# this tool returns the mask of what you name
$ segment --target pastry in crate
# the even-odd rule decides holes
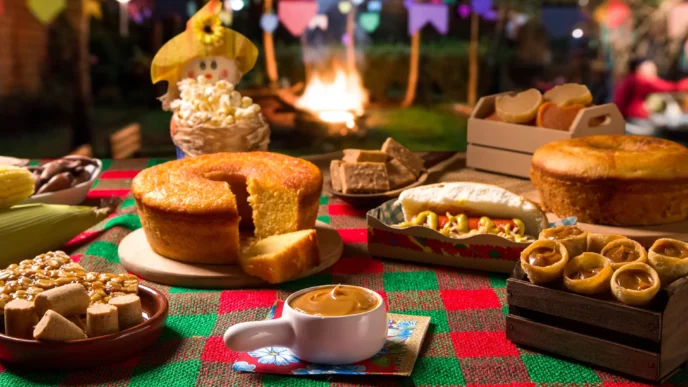
[[[561,284],[563,288],[575,293],[591,296],[601,296],[610,295],[625,304],[636,306],[646,306],[650,304],[660,289],[683,277],[688,276],[688,243],[672,239],[660,239],[654,243],[649,252],[637,242],[620,235],[609,235],[585,232],[574,226],[560,226],[543,230],[539,239],[521,253],[521,268],[533,284],[557,287]]]

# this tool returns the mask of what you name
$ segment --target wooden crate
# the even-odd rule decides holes
[[[521,345],[593,365],[655,383],[664,382],[677,371],[688,359],[688,278],[683,278],[662,289],[648,308],[631,307],[609,299],[601,299],[576,294],[554,287],[550,288],[530,283],[519,263],[507,281],[507,300],[509,308],[506,331],[508,339]]]
[[[625,134],[625,122],[616,105],[608,104],[588,107],[579,111],[571,126],[569,131],[556,130],[527,125],[514,124],[484,119],[494,112],[497,94],[480,98],[469,119],[467,138],[468,143],[467,158],[467,167],[516,176],[529,178],[530,162],[532,155],[538,148],[547,143],[566,139],[596,135]]]

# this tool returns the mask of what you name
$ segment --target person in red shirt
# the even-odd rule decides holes
[[[614,102],[617,106],[622,114],[627,119],[634,119],[645,120],[649,118],[648,113],[644,105],[645,101],[650,94],[662,92],[672,92],[684,90],[688,90],[688,78],[678,83],[664,80],[657,75],[657,67],[654,62],[647,60],[632,60],[629,66],[629,73],[618,85],[615,90],[614,97]]]

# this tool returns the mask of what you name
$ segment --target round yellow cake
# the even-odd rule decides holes
[[[537,150],[532,159],[531,180],[539,191],[545,207],[560,217],[576,216],[580,222],[620,226],[641,226],[663,224],[688,219],[688,149],[680,144],[664,139],[640,136],[605,135],[570,139],[548,143]]]
[[[315,227],[322,185],[322,174],[315,165],[305,160],[268,152],[250,152],[245,153],[218,153],[172,161],[149,168],[137,175],[133,181],[132,190],[143,227],[149,244],[156,253],[171,259],[196,263],[237,264],[239,252],[239,228],[254,228],[255,236],[261,238]]]

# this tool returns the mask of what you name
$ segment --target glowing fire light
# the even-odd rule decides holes
[[[348,73],[337,66],[333,76],[329,79],[318,74],[311,77],[302,96],[297,100],[296,107],[315,113],[323,121],[330,123],[344,123],[349,130],[356,130],[355,119],[364,113],[364,106],[368,100],[368,93],[362,86],[360,77],[357,72]]]

